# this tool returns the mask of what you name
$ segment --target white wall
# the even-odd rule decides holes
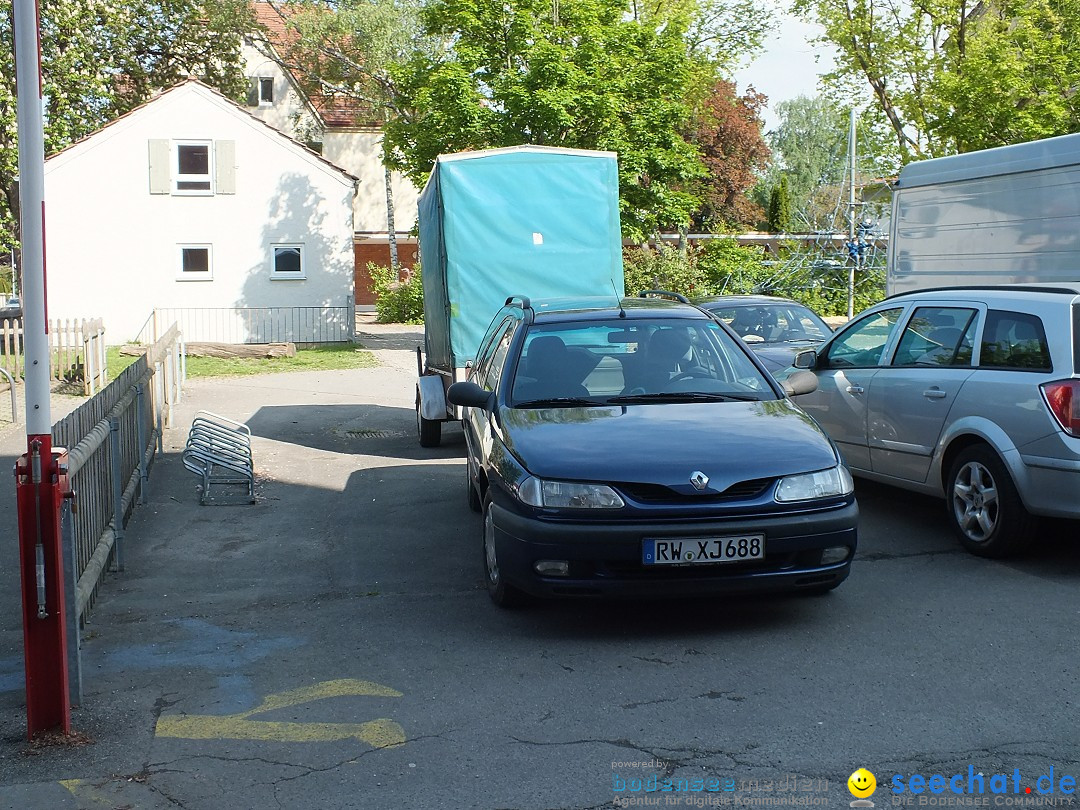
[[[361,180],[354,204],[354,228],[359,233],[386,233],[388,229],[384,171],[381,159],[381,132],[374,130],[332,131],[324,133],[323,156]],[[395,229],[399,232],[408,232],[416,224],[419,190],[406,178],[395,171],[392,176],[392,185],[395,208]]]
[[[285,139],[209,89],[188,82],[47,161],[45,183],[47,220],[47,273],[49,318],[103,317],[110,344],[133,338],[155,307],[192,307],[345,306],[353,297],[352,207],[353,181],[306,150]],[[236,193],[193,196],[149,193],[148,142],[153,139],[215,139],[235,142]],[[303,243],[306,280],[271,279],[271,245],[276,242]],[[213,280],[179,280],[180,244],[212,245]]]

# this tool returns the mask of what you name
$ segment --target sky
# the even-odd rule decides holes
[[[782,11],[787,3],[780,0],[762,0],[763,4],[773,8],[778,22],[775,31],[765,42],[762,54],[753,62],[739,70],[735,74],[737,89],[741,93],[750,85],[768,97],[768,107],[763,113],[766,132],[776,127],[775,106],[779,102],[802,95],[817,96],[816,82],[819,74],[828,70],[832,63],[831,56],[827,50],[813,46],[807,41],[821,30],[817,26],[803,22]],[[821,53],[821,60],[815,61],[815,53]]]

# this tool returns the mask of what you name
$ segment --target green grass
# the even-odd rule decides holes
[[[187,376],[191,378],[206,377],[241,376],[285,372],[323,370],[338,370],[373,367],[378,364],[372,353],[359,348],[354,344],[331,344],[298,350],[294,358],[234,358],[188,357],[186,363]],[[110,379],[114,379],[129,365],[138,358],[119,354],[119,347],[110,347],[107,358]]]

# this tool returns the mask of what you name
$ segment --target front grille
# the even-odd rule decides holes
[[[653,504],[703,504],[755,499],[767,491],[776,480],[772,478],[746,480],[733,484],[722,492],[708,491],[679,491],[665,485],[642,483],[615,483],[615,487],[630,499],[640,503]]]

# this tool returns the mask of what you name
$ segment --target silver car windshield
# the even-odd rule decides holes
[[[511,401],[516,408],[549,404],[575,404],[704,399],[727,400],[755,400],[779,398],[769,382],[748,357],[745,350],[713,321],[668,319],[644,320],[606,320],[533,326],[529,331],[513,376]]]

